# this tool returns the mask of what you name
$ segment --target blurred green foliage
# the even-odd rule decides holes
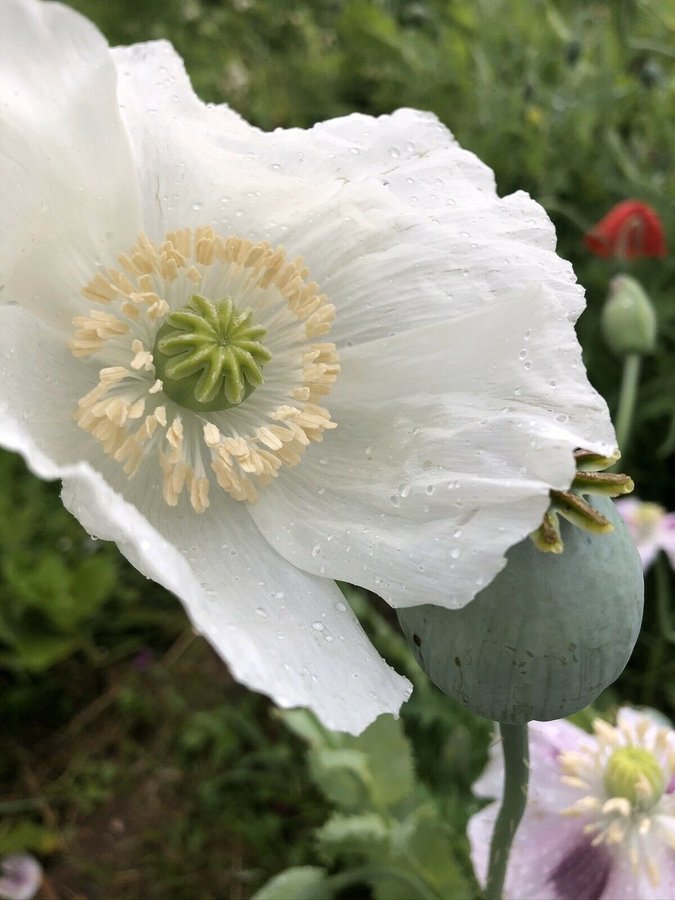
[[[359,740],[330,736],[303,714],[288,716],[286,730],[264,700],[234,686],[201,642],[191,643],[179,604],[128,566],[113,547],[93,542],[60,506],[57,486],[40,483],[11,455],[1,454],[0,463],[0,702],[14,741],[0,756],[0,775],[7,786],[0,798],[0,854],[22,849],[56,856],[51,868],[56,883],[81,896],[133,898],[149,891],[157,898],[248,896],[283,868],[290,871],[263,896],[316,898],[336,872],[352,873],[341,897],[397,897],[371,867],[390,865],[402,833],[413,850],[403,865],[447,895],[468,896],[472,886],[463,827],[475,807],[469,789],[483,762],[489,728],[448,703],[413,667],[384,610],[344,587],[374,641],[391,662],[415,680],[416,693],[404,710],[403,724],[376,725]],[[184,58],[195,88],[205,101],[227,102],[262,128],[302,126],[355,111],[379,114],[407,105],[431,110],[495,171],[500,193],[525,188],[545,206],[558,228],[560,253],[572,260],[590,301],[578,328],[591,378],[615,409],[621,368],[603,344],[599,322],[607,287],[620,264],[591,257],[582,245],[582,233],[617,201],[632,197],[651,203],[662,217],[671,245],[675,231],[675,40],[675,0],[302,0],[114,0],[69,0],[98,24],[113,45],[168,37]],[[641,496],[675,509],[675,267],[671,257],[635,262],[628,269],[651,295],[660,322],[656,352],[646,360],[630,456],[624,462]],[[633,662],[610,697],[656,705],[672,716],[675,709],[675,662],[656,618],[650,575],[644,632]],[[310,746],[305,769],[303,743]]]
[[[289,728],[309,745],[309,767],[312,779],[329,802],[336,810],[316,833],[317,851],[329,867],[341,863],[348,867],[346,872],[333,876],[328,869],[320,867],[292,869],[275,877],[256,894],[254,900],[278,900],[281,885],[289,898],[306,893],[307,897],[333,898],[349,884],[368,883],[376,900],[425,900],[476,895],[478,886],[469,882],[463,872],[453,848],[458,839],[443,813],[442,805],[415,776],[413,751],[400,722],[389,716],[381,716],[357,738],[325,730],[311,713],[298,709],[280,714]]]

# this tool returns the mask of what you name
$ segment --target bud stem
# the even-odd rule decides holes
[[[633,415],[637,398],[637,392],[640,375],[642,358],[640,354],[632,353],[624,357],[622,379],[616,418],[616,426],[617,442],[622,454],[626,456],[631,433]]]
[[[526,806],[529,777],[528,723],[521,724],[498,723],[502,741],[502,749],[504,757],[504,783],[502,803],[495,824],[490,847],[487,882],[485,892],[485,900],[501,900],[511,846]]]

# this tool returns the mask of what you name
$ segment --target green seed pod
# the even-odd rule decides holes
[[[593,505],[615,525],[612,533],[596,535],[562,521],[563,553],[543,553],[527,538],[507,552],[507,566],[465,607],[456,611],[429,605],[398,610],[398,616],[412,652],[433,683],[475,713],[500,722],[517,723],[566,717],[591,703],[623,671],[637,639],[643,611],[644,582],[640,560],[632,539],[610,499],[593,497]]]

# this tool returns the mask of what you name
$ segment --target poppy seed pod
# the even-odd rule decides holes
[[[615,525],[612,532],[600,536],[562,522],[565,551],[560,555],[541,553],[528,537],[507,553],[507,565],[470,604],[456,611],[427,605],[399,610],[398,617],[415,658],[436,685],[475,713],[500,722],[517,723],[566,717],[588,705],[623,671],[637,639],[642,616],[644,587],[641,564],[634,544],[613,503],[605,498],[594,498],[594,506]]]

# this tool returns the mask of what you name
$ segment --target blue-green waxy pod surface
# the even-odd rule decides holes
[[[591,703],[624,670],[637,638],[642,617],[644,588],[642,566],[632,539],[610,499],[593,497],[591,502],[615,525],[613,532],[603,535],[592,534],[563,522],[561,532],[565,544],[563,554],[541,553],[528,538],[509,550],[505,569],[465,607],[457,611],[429,605],[398,610],[398,616],[413,654],[434,683],[475,713],[500,722],[520,723],[532,720],[548,720],[567,716]]]

